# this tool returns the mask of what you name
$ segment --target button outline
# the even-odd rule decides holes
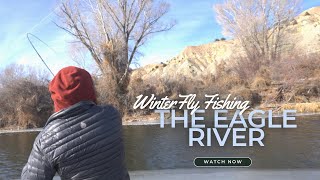
[[[193,161],[194,166],[198,168],[205,167],[203,168],[208,167],[213,167],[226,168],[241,167],[247,168],[251,167],[253,161],[252,160],[250,157],[195,157]],[[195,160],[198,158],[246,158],[250,159],[250,163],[251,162],[249,166],[198,166],[195,164]]]

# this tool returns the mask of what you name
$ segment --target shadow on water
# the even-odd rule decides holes
[[[174,168],[193,168],[193,159],[196,157],[227,156],[236,157],[250,157],[254,164],[249,168],[266,169],[320,168],[320,138],[319,134],[320,120],[320,115],[314,116],[297,117],[298,129],[265,129],[264,147],[257,145],[250,147],[232,147],[231,138],[228,138],[227,145],[219,148],[214,140],[211,147],[201,147],[197,145],[192,147],[188,147],[188,129],[182,128],[182,124],[177,125],[176,129],[172,129],[169,124],[162,130],[159,125],[141,126],[124,126],[124,135],[127,165],[129,170],[173,169]],[[31,133],[22,133],[0,134],[0,179],[5,178],[19,178],[21,170],[26,162],[35,138],[38,133],[35,132]]]

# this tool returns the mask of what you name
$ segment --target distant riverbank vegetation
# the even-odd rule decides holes
[[[258,59],[251,61],[245,58],[241,59],[230,59],[234,63],[228,64],[222,63],[218,65],[216,74],[205,75],[199,79],[187,79],[183,77],[176,79],[171,78],[155,80],[144,80],[137,75],[132,78],[129,85],[129,94],[143,94],[148,95],[155,94],[159,97],[163,97],[168,96],[173,99],[178,99],[178,94],[189,94],[194,93],[203,98],[205,94],[214,94],[218,93],[222,96],[230,94],[239,99],[251,101],[251,107],[278,110],[294,108],[301,113],[309,113],[320,112],[319,104],[320,100],[320,59],[318,54],[300,55],[295,53],[274,61],[268,64],[264,64]],[[137,113],[142,111],[136,110]]]
[[[99,104],[111,104],[117,107],[125,117],[125,119],[131,120],[131,116],[141,116],[151,114],[153,110],[136,110],[132,109],[136,96],[141,94],[148,95],[154,94],[158,97],[163,97],[168,96],[172,99],[178,99],[178,94],[187,94],[194,93],[202,97],[206,94],[213,94],[218,93],[222,96],[230,93],[242,100],[250,100],[252,107],[258,107],[264,109],[273,109],[277,110],[290,109],[295,109],[301,113],[309,113],[320,112],[320,59],[318,55],[302,56],[293,56],[293,55],[273,63],[267,66],[252,62],[247,64],[242,62],[240,66],[226,66],[223,64],[219,64],[219,72],[215,75],[207,76],[195,81],[181,78],[180,80],[156,81],[152,82],[144,81],[140,78],[131,78],[127,90],[127,96],[122,99],[118,99],[116,87],[111,76],[101,76],[93,75],[98,96],[98,100]],[[38,71],[30,67],[19,65],[11,65],[0,71],[0,128],[29,128],[42,127],[48,118],[53,112],[53,106],[48,89],[49,78],[48,73]],[[252,72],[251,66],[256,66],[256,70]]]
[[[47,119],[52,113],[53,106],[50,98],[50,94],[48,90],[48,74],[45,72],[38,71],[30,67],[19,65],[14,64],[8,66],[0,72],[0,118],[0,128],[11,127],[29,128],[42,127],[45,123]]]

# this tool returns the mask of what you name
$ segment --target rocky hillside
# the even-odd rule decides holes
[[[233,56],[236,57],[242,52],[240,45],[234,40],[229,40],[223,41],[214,42],[198,46],[191,46],[187,47],[178,55],[165,63],[148,65],[133,71],[132,77],[135,78],[140,77],[144,80],[156,78],[173,78],[178,79],[178,77],[191,78],[198,78],[209,73],[215,74],[217,65],[222,61],[228,62]],[[305,52],[308,53],[320,52],[320,7],[315,7],[303,12],[293,20],[285,27],[288,41],[288,49],[296,48],[297,50],[301,49]]]

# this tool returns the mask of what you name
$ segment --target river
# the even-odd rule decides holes
[[[131,126],[124,126],[124,138],[125,142],[127,166],[130,171],[141,170],[171,169],[186,168],[194,168],[193,161],[194,157],[216,157],[220,156],[231,157],[250,157],[253,163],[250,168],[263,169],[320,169],[320,115],[311,115],[307,116],[301,116],[297,117],[297,129],[265,129],[264,147],[259,146],[247,147],[232,147],[230,143],[223,147],[218,147],[214,145],[211,147],[188,146],[188,129],[183,129],[180,124],[174,129],[170,128],[169,125],[162,129],[157,125]],[[0,179],[10,179],[19,178],[22,169],[28,158],[34,140],[39,132],[28,132],[24,133],[14,133],[0,134]]]

